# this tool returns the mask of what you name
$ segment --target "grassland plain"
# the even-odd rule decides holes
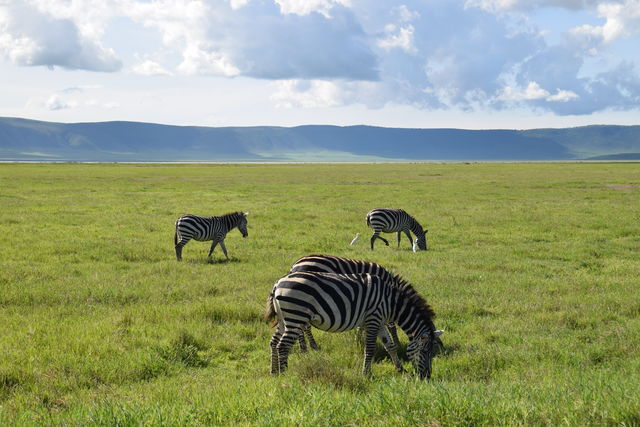
[[[640,425],[640,164],[551,164],[168,165],[0,164],[0,425],[68,424],[137,425],[275,424],[433,425]],[[260,320],[270,287],[299,256],[311,253],[326,253],[377,261],[409,279],[437,311],[437,327],[445,329],[446,351],[434,360],[433,381],[421,382],[408,374],[398,375],[380,350],[370,378],[361,376],[362,353],[353,333],[315,333],[323,350],[309,354],[292,353],[289,372],[276,378],[269,374],[269,341],[272,330]],[[184,262],[176,263],[172,238],[175,218],[184,213],[211,215],[237,210],[249,211],[249,238],[243,239],[235,229],[226,240],[231,260],[226,263],[218,247],[211,261],[205,259],[209,244],[192,242],[184,248]],[[391,234],[389,248],[379,242],[371,253],[364,216],[370,208],[403,207],[429,228],[427,252],[412,253],[406,239],[399,250]],[[357,231],[363,236],[355,246],[348,245]]]

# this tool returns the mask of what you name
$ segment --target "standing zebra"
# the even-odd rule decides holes
[[[415,247],[421,250],[427,250],[426,234],[428,230],[424,229],[414,218],[401,209],[376,208],[367,213],[366,218],[367,225],[372,228],[374,232],[371,238],[371,250],[373,250],[375,240],[379,238],[388,246],[389,242],[384,238],[380,236],[380,232],[384,232],[388,233],[397,232],[398,244],[400,248],[401,234],[403,231],[408,237],[410,242],[414,242],[409,231],[414,233],[416,237],[415,245],[411,245],[415,252]]]
[[[240,212],[235,212],[226,214],[222,216],[204,217],[193,215],[183,215],[176,221],[175,226],[174,240],[176,255],[178,261],[182,260],[182,248],[192,239],[199,241],[213,241],[208,256],[209,258],[213,251],[219,243],[226,258],[229,259],[224,242],[225,237],[228,232],[237,226],[244,238],[248,237],[247,224],[247,219],[248,213]]]
[[[344,274],[361,274],[366,273],[379,276],[384,280],[390,280],[392,276],[390,272],[380,265],[376,263],[328,255],[323,255],[315,254],[302,257],[296,261],[290,269],[290,273],[299,272],[320,272]],[[397,350],[399,343],[396,326],[391,322],[386,325],[386,329],[382,328],[379,336],[385,348],[389,354],[397,370],[402,371],[402,365],[397,355]],[[305,335],[308,340],[312,349],[318,349],[310,329],[308,327],[300,337],[301,350],[306,351]]]
[[[361,326],[365,328],[365,343],[363,373],[370,374],[376,338],[384,324],[392,321],[397,323],[407,335],[410,341],[407,347],[407,354],[420,378],[430,378],[433,358],[437,348],[437,335],[433,321],[435,314],[431,308],[412,286],[397,275],[385,280],[378,276],[367,274],[353,274],[347,275],[312,272],[296,272],[283,277],[276,282],[268,298],[265,320],[275,320],[276,329],[270,342],[271,350],[271,373],[276,374],[286,371],[290,349],[309,324],[322,330],[333,332],[341,332]]]

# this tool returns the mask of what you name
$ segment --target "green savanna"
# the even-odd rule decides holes
[[[260,165],[0,164],[0,425],[180,425],[240,424],[263,425],[515,425],[639,425],[640,417],[640,165],[632,163],[491,163],[483,164],[285,164]],[[398,374],[380,346],[370,378],[361,376],[363,352],[354,332],[333,334],[315,331],[322,350],[305,354],[296,349],[290,357],[290,370],[278,377],[269,374],[271,328],[261,320],[270,287],[299,256],[313,253],[326,253],[377,262],[409,279],[434,309],[446,349],[435,359],[432,381],[417,381],[407,360],[405,374]],[[236,229],[227,236],[228,262],[218,248],[208,261],[209,244],[192,241],[183,250],[183,262],[176,262],[173,244],[174,222],[181,214],[216,215],[234,211],[249,211],[249,237],[244,240]],[[371,252],[365,214],[374,207],[403,208],[428,229],[428,251],[413,253],[406,236],[398,249],[395,235],[387,235],[389,248],[379,241]],[[408,339],[401,333],[401,357]],[[358,232],[358,243],[348,245]]]

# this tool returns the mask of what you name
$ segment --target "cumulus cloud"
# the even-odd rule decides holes
[[[425,109],[460,109],[464,110],[513,108],[513,104],[563,114],[587,114],[609,108],[638,109],[640,92],[635,58],[615,60],[612,53],[619,42],[640,36],[640,0],[401,0],[127,0],[106,0],[99,2],[56,0],[0,0],[0,53],[16,65],[39,65],[99,71],[117,71],[123,67],[115,49],[106,42],[112,18],[122,18],[161,38],[162,52],[136,52],[126,71],[146,75],[210,75],[229,78],[245,77],[275,81],[272,101],[283,108],[325,108],[358,103],[374,109],[393,103]],[[524,12],[545,8],[562,8],[567,13],[587,13],[600,20],[572,26],[551,43],[542,36],[546,28],[536,25]],[[52,108],[65,106],[61,97],[51,102]]]
[[[68,103],[62,99],[59,95],[55,94],[49,97],[45,104],[47,109],[52,111],[72,108],[76,106],[74,102]]]
[[[275,0],[283,14],[290,14],[307,15],[313,12],[319,13],[328,18],[330,17],[330,10],[336,5],[350,6],[350,1],[346,0]]]
[[[148,59],[132,67],[132,73],[150,76],[168,75],[172,74],[158,63],[154,61]]]
[[[555,94],[551,94],[548,90],[544,89],[536,82],[533,81],[528,84],[526,88],[522,90],[509,86],[502,89],[498,95],[497,99],[505,101],[520,101],[541,100],[545,100],[549,102],[565,102],[579,97],[578,95],[571,91],[558,89]]]
[[[406,26],[398,28],[394,24],[390,24],[385,27],[385,37],[378,40],[377,45],[386,51],[396,48],[403,50],[408,53],[415,54],[417,51],[414,45],[414,27],[410,24]]]
[[[376,58],[367,35],[362,29],[352,11],[339,1],[282,1],[273,3],[262,1],[249,1],[242,3],[208,3],[201,1],[160,0],[152,3],[133,2],[126,10],[130,18],[160,32],[166,46],[181,53],[182,61],[177,70],[186,74],[205,74],[231,77],[240,75],[266,79],[316,78],[377,79]]]
[[[84,69],[94,71],[118,71],[122,65],[112,49],[103,47],[99,42],[87,36],[83,35],[74,21],[66,18],[57,18],[25,3],[13,1],[0,4],[0,53],[16,65],[33,66],[41,65],[51,67],[58,66],[70,69]]]
[[[345,90],[333,82],[318,80],[309,81],[297,80],[284,80],[276,83],[277,91],[272,95],[272,99],[276,102],[277,106],[285,108],[321,108],[337,106],[345,103]]]
[[[629,38],[640,35],[640,0],[629,0],[623,3],[609,3],[599,4],[597,10],[600,17],[605,19],[605,23],[601,26],[583,25],[574,28],[569,31],[569,34],[576,42],[588,47],[591,54],[597,54],[599,49],[604,45],[610,44],[619,39]]]

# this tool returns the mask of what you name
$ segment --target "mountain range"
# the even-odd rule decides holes
[[[640,126],[599,125],[556,129],[507,130],[417,129],[358,126],[337,126],[311,125],[292,127],[216,127],[176,126],[137,122],[56,123],[16,118],[0,118],[0,161],[163,162],[167,161],[224,162],[245,161],[250,162],[307,161],[503,161],[606,160],[640,160]]]

